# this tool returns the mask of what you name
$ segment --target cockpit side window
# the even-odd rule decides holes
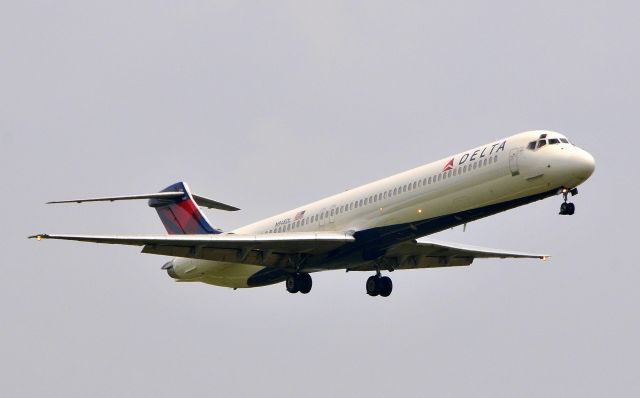
[[[527,149],[531,150],[535,150],[536,146],[536,142],[534,141],[533,141],[528,144]]]
[[[560,138],[560,141],[564,143],[569,143],[569,141],[565,138]]]
[[[549,143],[550,145],[559,144],[560,142],[560,140],[558,139],[549,139]]]
[[[542,139],[538,141],[538,148],[540,148],[545,145],[547,144],[546,140]]]

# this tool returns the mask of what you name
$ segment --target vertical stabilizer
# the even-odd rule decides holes
[[[183,192],[183,196],[170,198],[153,198],[148,201],[149,206],[155,208],[168,234],[218,234],[223,232],[212,227],[206,217],[200,210],[185,182],[179,182],[164,189],[160,192]]]

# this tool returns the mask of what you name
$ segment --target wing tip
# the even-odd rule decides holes
[[[49,238],[49,235],[47,234],[36,234],[38,235],[33,235],[28,237],[28,239],[34,239],[38,241]]]

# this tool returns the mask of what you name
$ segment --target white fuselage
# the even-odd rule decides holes
[[[594,170],[594,158],[585,151],[569,143],[563,135],[548,131],[533,131],[519,134],[484,145],[314,202],[237,229],[231,232],[239,234],[274,234],[287,232],[336,231],[352,233],[397,225],[403,225],[512,201],[563,188],[574,188],[586,180]],[[247,287],[247,278],[264,268],[258,265],[177,258],[173,260],[174,271],[181,280],[202,282],[229,287]],[[545,134],[548,144],[539,148],[526,148]],[[327,263],[326,269],[336,268]]]

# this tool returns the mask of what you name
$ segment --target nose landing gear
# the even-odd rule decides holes
[[[578,194],[578,192],[577,188],[569,189],[564,188],[562,189],[562,193],[564,200],[564,201],[561,205],[559,214],[562,215],[573,215],[575,212],[575,206],[572,202],[568,202],[568,195],[570,192],[572,196],[574,196]]]

